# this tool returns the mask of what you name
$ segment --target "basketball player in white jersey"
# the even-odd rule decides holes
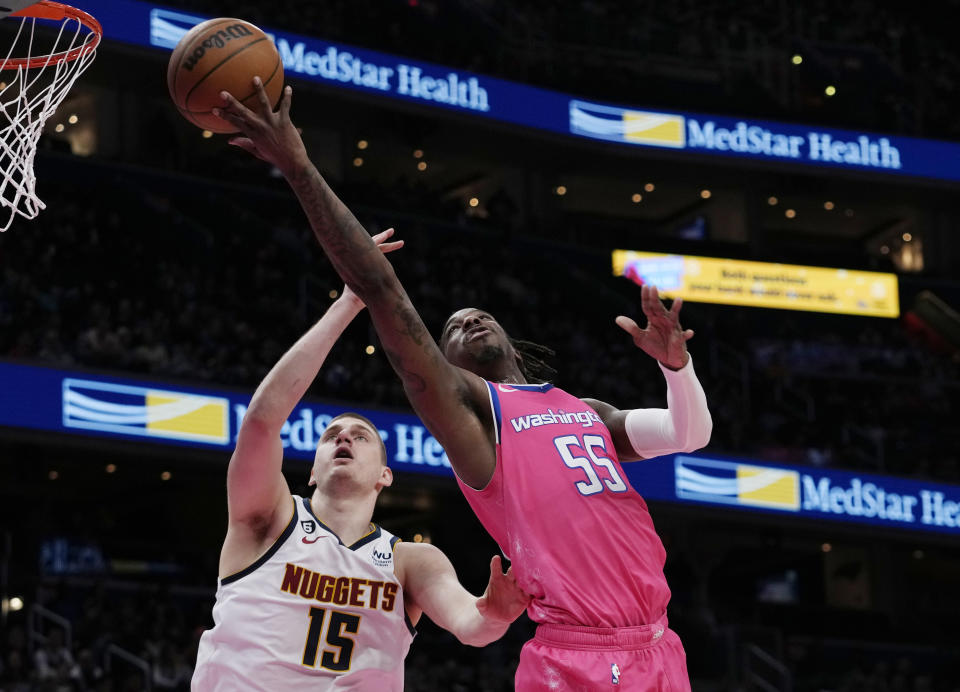
[[[347,287],[324,316],[284,355],[259,386],[244,417],[227,474],[229,524],[219,563],[219,583],[213,613],[215,626],[201,637],[192,685],[193,692],[300,689],[390,692],[404,689],[404,659],[415,632],[413,627],[422,613],[469,645],[483,646],[499,638],[526,607],[530,597],[518,588],[510,570],[503,574],[499,556],[492,559],[490,581],[484,595],[478,599],[461,586],[450,562],[440,550],[430,544],[406,544],[371,522],[377,496],[393,482],[383,443],[373,423],[349,412],[333,419],[321,436],[309,482],[316,487],[310,499],[291,495],[282,472],[281,428],[313,380],[334,343],[364,305]],[[400,247],[403,242],[388,242],[392,229],[373,237],[384,253]]]

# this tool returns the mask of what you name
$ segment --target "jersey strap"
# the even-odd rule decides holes
[[[270,548],[253,563],[244,569],[220,580],[222,586],[234,582],[251,573],[264,564],[275,554],[292,533],[297,523],[297,511],[294,503],[293,512],[291,518],[284,530]]]

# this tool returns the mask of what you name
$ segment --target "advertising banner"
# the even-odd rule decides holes
[[[587,101],[572,95],[492,77],[264,26],[278,48],[287,79],[302,79],[377,96],[439,108],[562,135],[657,149],[779,163],[960,182],[960,144],[907,137],[697,113],[652,111],[632,106]],[[106,39],[170,52],[189,29],[210,17],[132,0],[86,0],[83,7],[101,21]],[[631,101],[635,94],[624,94],[623,101]]]
[[[839,470],[787,465],[699,453],[672,455],[621,465],[629,483],[648,500],[747,512],[866,525],[882,528],[960,534],[960,486]],[[230,456],[251,395],[182,385],[149,383],[126,377],[88,374],[0,362],[0,427],[138,441],[145,444],[186,446],[222,452],[224,461]],[[374,421],[387,448],[389,465],[396,469],[453,478],[449,460],[440,445],[415,415],[358,407],[350,408]],[[591,492],[623,492],[623,481],[610,460],[590,449],[581,449],[575,437],[571,437],[566,461],[561,454],[544,453],[544,473],[568,473],[571,482],[591,487]],[[347,408],[313,401],[300,403],[280,431],[285,457],[310,462],[327,423]],[[531,416],[513,423],[535,425],[550,421]]]
[[[639,285],[654,284],[662,296],[698,302],[894,318],[899,316],[898,280],[896,274],[786,264],[620,250],[614,250],[612,254],[613,275],[623,276]]]

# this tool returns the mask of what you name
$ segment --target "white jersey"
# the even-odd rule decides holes
[[[317,692],[346,690],[383,692],[402,691],[404,682],[404,660],[415,633],[404,608],[402,588],[394,574],[393,546],[399,539],[373,524],[371,532],[349,547],[314,515],[308,498],[293,496],[293,512],[290,522],[272,547],[249,567],[219,581],[213,613],[214,627],[202,634],[192,684],[193,692],[224,691],[270,691],[301,688]]]

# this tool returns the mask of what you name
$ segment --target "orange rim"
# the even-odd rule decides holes
[[[102,28],[99,22],[90,14],[74,7],[51,0],[41,0],[35,4],[9,15],[11,17],[41,18],[57,21],[72,19],[77,21],[91,31],[93,39],[84,39],[83,44],[63,52],[26,58],[11,58],[6,61],[5,68],[25,67],[29,68],[42,67],[52,63],[73,61],[84,55],[93,51],[99,44],[102,34]]]

